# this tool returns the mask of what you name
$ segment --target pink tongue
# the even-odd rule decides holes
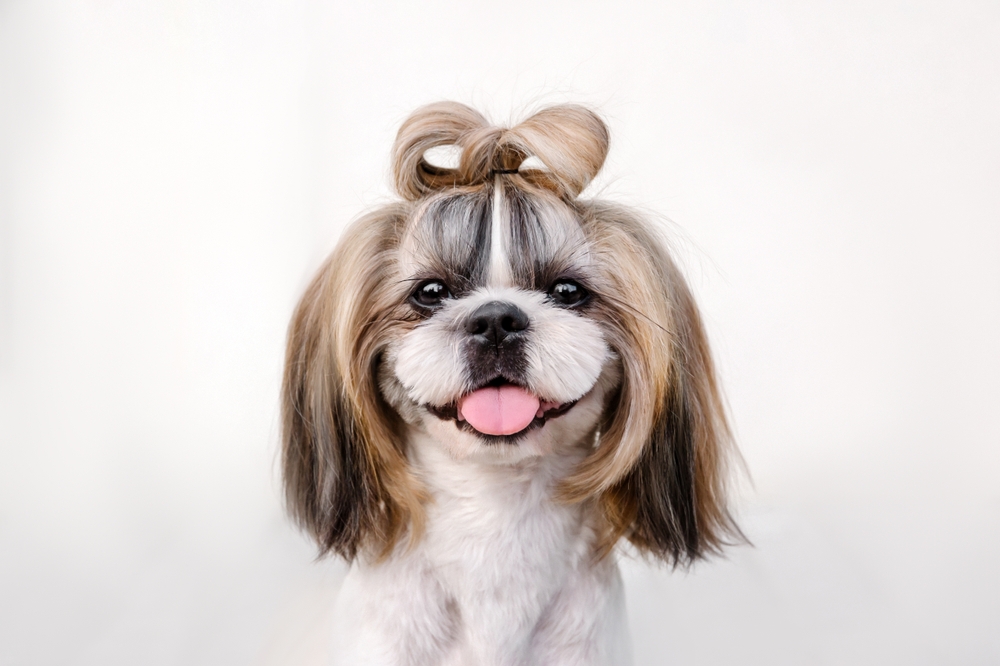
[[[460,399],[458,403],[459,420],[467,420],[478,432],[490,435],[508,435],[516,433],[527,427],[535,417],[540,407],[539,399],[522,388],[510,384],[498,387],[487,387],[476,391]]]

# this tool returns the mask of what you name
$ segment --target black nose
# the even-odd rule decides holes
[[[497,346],[509,336],[516,334],[528,328],[529,320],[526,314],[516,306],[508,302],[492,301],[481,306],[473,312],[466,324],[466,330],[470,335],[479,337]]]

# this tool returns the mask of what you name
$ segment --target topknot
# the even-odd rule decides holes
[[[439,102],[419,108],[400,127],[393,149],[393,172],[395,188],[404,199],[413,201],[443,189],[482,185],[496,172],[513,173],[534,184],[550,189],[566,199],[576,198],[596,175],[603,164],[609,147],[609,135],[606,125],[593,111],[579,105],[559,105],[544,109],[512,128],[493,127],[478,111],[458,102]],[[455,146],[462,152],[457,169],[433,165],[425,159],[426,150],[441,146]],[[546,168],[521,167],[528,157],[536,157]]]

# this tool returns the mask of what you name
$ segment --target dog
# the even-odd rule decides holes
[[[626,206],[578,197],[601,169],[609,147],[609,129],[594,111],[570,104],[544,109],[512,128],[494,127],[468,106],[446,101],[420,108],[402,124],[393,147],[393,179],[400,200],[355,220],[306,290],[290,324],[283,387],[283,479],[289,513],[326,554],[336,554],[353,563],[338,598],[331,641],[339,664],[496,666],[628,664],[630,650],[616,544],[669,564],[684,566],[742,538],[726,501],[728,460],[735,454],[700,313],[655,224]],[[458,163],[434,163],[430,154],[451,146]]]

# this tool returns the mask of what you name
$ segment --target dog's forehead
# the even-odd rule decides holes
[[[586,238],[574,210],[560,201],[529,193],[502,181],[474,190],[432,198],[415,211],[400,243],[400,264],[403,274],[415,278],[436,278],[445,280],[453,291],[464,292],[483,287],[517,287],[530,290],[545,290],[554,279],[566,274],[577,276],[587,272],[590,260]]]
[[[483,283],[487,276],[491,238],[492,202],[491,193],[484,188],[473,191],[459,192],[431,198],[416,209],[410,219],[400,243],[400,265],[403,275],[414,277],[434,277],[446,280],[454,288],[466,288]]]
[[[496,205],[502,213],[493,219],[494,238],[498,236],[504,240],[499,252],[494,248],[493,255],[499,265],[509,267],[509,275],[503,275],[502,269],[492,273],[499,281],[506,279],[509,284],[527,289],[546,290],[554,280],[567,274],[577,276],[587,272],[589,264],[588,244],[575,211],[557,198],[537,195],[504,183],[496,198]]]

